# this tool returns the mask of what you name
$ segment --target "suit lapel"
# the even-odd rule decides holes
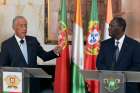
[[[110,57],[108,58],[111,58],[110,61],[113,67],[114,64],[115,65],[116,62],[114,62],[114,58],[115,46],[115,42],[114,44],[115,41],[112,37],[110,44],[109,43],[110,47],[109,49],[110,53],[109,52]]]
[[[127,50],[127,44],[128,46],[127,41],[127,37],[125,37],[121,50],[119,54],[118,62],[116,63],[119,63],[122,58],[123,60],[122,56],[123,58]]]
[[[114,59],[113,60],[114,53],[115,47],[114,43],[115,41],[116,40],[112,39],[110,45],[111,45],[110,48],[111,56],[110,59],[111,57],[113,61]],[[111,62],[115,63],[112,61],[111,61]]]
[[[28,59],[28,63],[31,64],[30,61],[31,63],[31,42],[26,36],[27,47]]]
[[[22,52],[16,40],[16,38],[13,36],[13,39],[12,40],[13,40],[13,46],[15,48],[15,53],[16,53],[16,59],[19,59],[19,61],[23,62],[23,64],[26,64],[27,65],[27,64],[23,55]],[[21,60],[22,59],[22,60]],[[23,62],[24,61],[24,62]]]

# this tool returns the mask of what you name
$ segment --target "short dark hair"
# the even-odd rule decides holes
[[[113,20],[115,20],[120,27],[122,27],[123,31],[125,31],[126,27],[126,23],[125,19],[124,19],[121,17],[114,17]]]

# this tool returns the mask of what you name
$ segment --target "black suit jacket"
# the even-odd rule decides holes
[[[118,61],[116,62],[114,61],[114,57],[113,57],[115,50],[115,42],[114,44],[115,40],[113,38],[106,40],[102,42],[101,43],[100,51],[98,56],[97,59],[97,64],[96,62],[97,69],[102,70],[108,70],[125,71],[139,71],[140,69],[140,55],[139,57],[140,49],[140,44],[136,41],[126,36],[123,43],[122,47],[119,54]],[[135,93],[139,93],[137,87],[137,85],[135,84],[127,84],[126,89],[126,93],[130,93],[134,92]]]
[[[50,60],[57,57],[57,55],[52,51],[47,52],[43,50],[43,49],[40,45],[39,43],[35,37],[27,36],[25,37],[27,44],[28,61],[28,64],[27,64],[23,55],[17,42],[15,37],[14,36],[10,38],[2,43],[2,45],[0,57],[0,66],[4,66],[17,67],[40,67],[37,64],[37,56],[38,56],[44,60],[45,61]],[[30,80],[30,93],[40,93],[40,79],[32,78]]]
[[[10,38],[2,43],[1,53],[0,58],[0,66],[5,66],[20,67],[37,67],[37,56],[38,56],[44,60],[42,61],[47,61],[57,57],[57,55],[52,51],[47,52],[43,50],[43,49],[40,45],[36,38],[35,37],[27,36],[25,37],[27,44],[28,60],[28,64],[27,64],[23,55],[17,42],[15,37],[14,36]]]

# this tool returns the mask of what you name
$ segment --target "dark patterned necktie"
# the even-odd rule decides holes
[[[119,55],[119,48],[118,44],[119,46],[119,41],[117,41],[115,47],[115,61],[117,62]]]

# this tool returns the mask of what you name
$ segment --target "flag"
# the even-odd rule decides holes
[[[91,12],[90,17],[88,28],[88,30],[86,38],[86,42],[85,55],[85,65],[84,69],[87,70],[96,70],[96,59],[98,54],[99,48],[99,39],[100,41],[99,26],[98,11],[97,0],[92,0]],[[99,81],[97,80],[87,80],[88,91],[90,91],[90,93],[99,93]]]
[[[67,20],[66,5],[66,0],[61,0],[61,7],[59,13],[59,18],[58,33],[58,45],[62,47],[62,51],[60,55],[61,56],[57,58],[56,63],[55,75],[54,88],[54,93],[70,93],[70,68],[69,53],[68,38],[68,31]]]
[[[104,40],[107,39],[109,39],[110,38],[108,28],[109,28],[109,24],[113,17],[112,14],[112,1],[111,0],[107,0],[107,6],[106,19],[105,25],[104,36]]]
[[[83,32],[82,21],[81,6],[81,0],[76,0],[76,11],[75,18],[76,16],[75,20],[73,33],[72,48],[72,91],[71,89],[72,93],[85,93],[85,84],[84,79],[82,75],[82,74],[78,71],[83,70],[84,66],[84,45]]]

